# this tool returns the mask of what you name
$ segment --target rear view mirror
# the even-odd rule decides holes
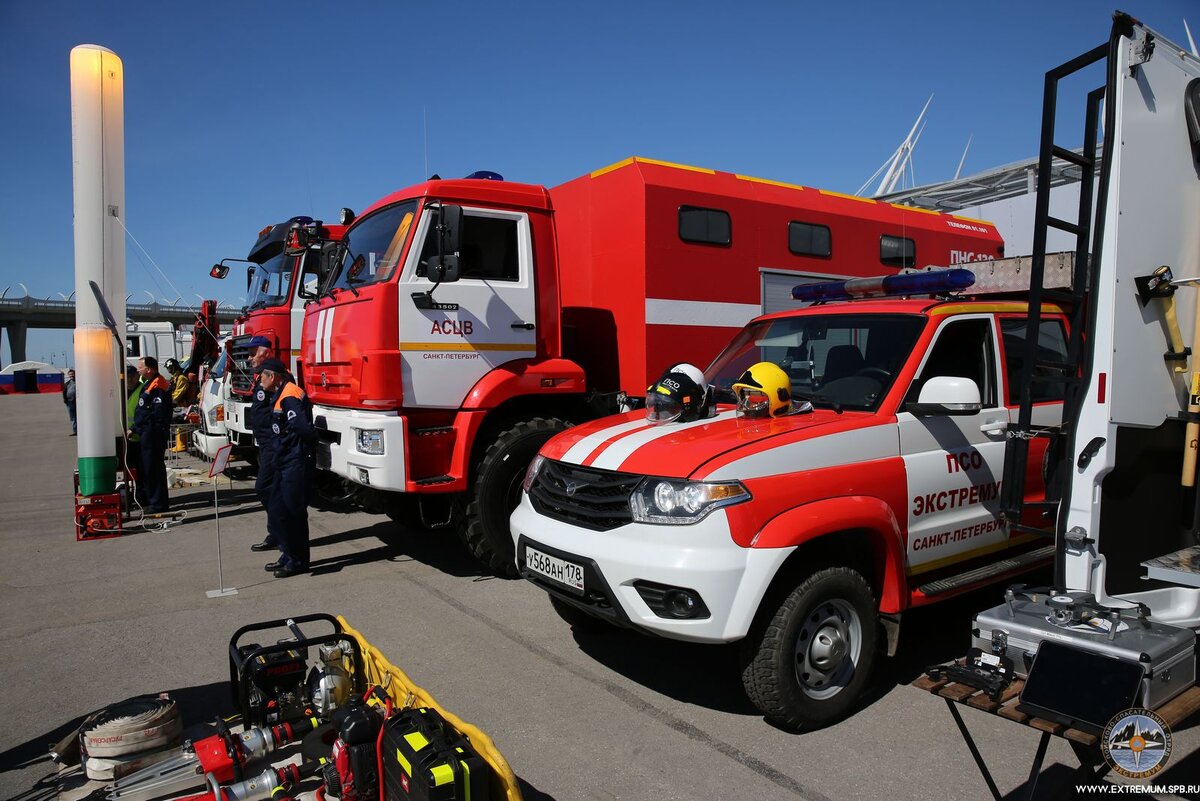
[[[214,264],[210,271],[210,277],[217,279],[224,279],[227,275],[230,268],[226,265],[218,263],[219,264]]]
[[[435,284],[439,283],[456,282],[460,279],[459,260],[458,256],[447,255],[441,257],[441,263],[433,262],[429,268],[429,277]]]
[[[252,288],[256,266],[252,264],[247,269],[247,277],[246,282],[247,292]]]
[[[954,376],[936,376],[927,380],[921,389],[917,403],[908,403],[906,410],[915,415],[922,416],[962,416],[978,414],[982,409],[981,397],[978,385],[971,379]]]

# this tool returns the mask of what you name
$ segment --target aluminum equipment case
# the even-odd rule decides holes
[[[1062,606],[1051,606],[1051,598],[1060,599],[1066,595],[1022,594],[1009,592],[1006,603],[976,614],[972,628],[972,645],[986,654],[993,653],[993,642],[1002,643],[1018,677],[1026,678],[1039,645],[1043,640],[1054,640],[1079,648],[1139,663],[1143,666],[1144,674],[1140,703],[1147,708],[1155,709],[1193,685],[1196,678],[1196,636],[1195,631],[1138,619],[1134,610],[1128,610],[1120,617],[1115,637],[1109,638],[1110,618],[1102,614],[1090,616],[1078,622],[1062,621]],[[1071,596],[1078,600],[1084,597],[1076,593]]]

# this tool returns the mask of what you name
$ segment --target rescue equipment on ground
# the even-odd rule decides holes
[[[361,693],[364,688],[361,655],[354,638],[345,634],[338,619],[328,614],[318,613],[291,618],[266,621],[238,628],[229,642],[230,689],[233,701],[242,715],[245,726],[261,726],[315,715],[325,719],[354,693]],[[243,643],[241,639],[253,632],[264,632],[279,629],[288,629],[293,636],[265,646],[254,643]],[[334,631],[321,636],[306,637],[299,627],[300,623],[328,623]],[[317,665],[309,666],[310,651],[317,648]]]
[[[736,413],[737,417],[762,418],[784,416],[790,413],[792,405],[790,388],[792,383],[786,372],[776,364],[764,361],[751,366],[731,386],[736,398]]]
[[[82,723],[51,748],[51,756],[54,761],[67,766],[83,764],[88,779],[109,780],[131,772],[155,760],[157,754],[179,743],[182,727],[179,711],[174,699],[165,694],[137,696],[105,707],[86,717]]]
[[[379,795],[378,783],[380,756],[379,737],[384,718],[391,706],[391,701],[384,696],[384,708],[372,708],[361,696],[355,695],[346,706],[333,713],[333,724],[338,734],[330,753],[330,761],[324,768],[325,794],[346,801],[370,801]]]
[[[187,741],[178,754],[114,782],[105,795],[106,801],[144,801],[169,795],[176,795],[201,785],[207,780],[220,783],[243,780],[243,769],[249,762],[258,759],[299,738],[318,724],[315,716],[295,725],[285,723],[267,728],[252,728],[240,733],[234,733],[220,720],[216,721],[217,734],[195,742]]]
[[[387,801],[456,801],[463,799],[486,801],[490,798],[487,765],[474,751],[467,739],[449,727],[436,711],[426,708],[405,709],[389,718],[384,725],[380,751],[383,756],[383,798]]]
[[[266,801],[271,798],[275,801],[284,801],[291,798],[290,792],[304,779],[318,774],[328,760],[322,759],[301,764],[288,764],[278,768],[268,768],[256,776],[223,786],[214,774],[210,773],[205,775],[205,782],[208,788],[207,792],[183,798],[179,801]]]
[[[700,369],[690,363],[680,363],[668,368],[658,380],[649,388],[646,398],[646,419],[655,424],[664,424],[677,421],[690,422],[714,416],[713,394]]]

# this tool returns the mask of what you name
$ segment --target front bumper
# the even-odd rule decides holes
[[[227,434],[210,434],[201,429],[196,429],[192,434],[192,442],[195,449],[203,454],[206,459],[213,460],[220,448],[230,443]]]
[[[406,418],[394,412],[372,412],[316,405],[313,410],[315,426],[320,437],[317,447],[317,466],[361,485],[387,491],[404,491],[406,487]],[[384,453],[380,455],[367,454],[357,451],[357,428],[383,431]]]
[[[696,525],[674,526],[631,523],[608,531],[591,531],[538,514],[524,493],[509,522],[516,547],[516,559],[521,575],[549,593],[596,616],[674,639],[711,643],[730,642],[746,637],[766,590],[778,569],[795,548],[761,549],[741,548],[731,538],[726,512],[718,509]],[[633,584],[638,580],[693,590],[699,594],[710,613],[708,618],[686,620],[660,617],[649,607]],[[527,568],[525,556],[527,546],[584,566],[585,596],[575,593]]]

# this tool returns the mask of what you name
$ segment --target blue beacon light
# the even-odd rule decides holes
[[[954,269],[865,278],[859,278],[817,283],[796,285],[792,291],[793,299],[805,302],[813,302],[873,297],[935,294],[963,290],[975,284],[975,275],[969,270],[961,268]]]

